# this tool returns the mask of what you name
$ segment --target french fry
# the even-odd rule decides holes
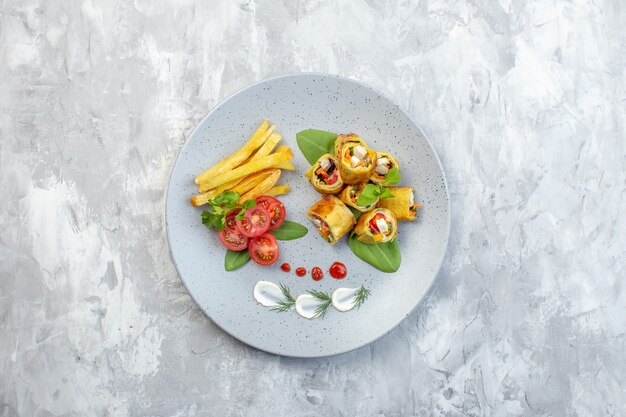
[[[281,171],[277,169],[270,169],[262,171],[250,175],[241,180],[237,185],[229,190],[230,191],[238,192],[241,195],[251,190],[258,185],[264,180],[271,175],[275,175],[275,172]]]
[[[254,199],[259,196],[264,194],[279,180],[281,173],[280,169],[276,169],[271,171],[273,172],[255,187],[240,197],[239,202],[242,203],[247,200]]]
[[[264,193],[264,195],[272,196],[274,197],[286,194],[290,191],[290,186],[288,185],[276,185],[274,186]]]
[[[197,207],[198,207],[205,204],[210,200],[217,196],[218,195],[220,195],[214,191],[216,190],[212,190],[208,192],[200,195],[197,195],[190,197],[190,202],[192,206]]]
[[[282,139],[282,135],[277,133],[273,133],[262,146],[258,149],[256,153],[254,153],[250,159],[250,161],[258,160],[262,157],[269,155],[274,148]]]
[[[273,133],[268,139],[255,153],[240,164],[240,165],[244,165],[252,161],[257,160],[264,156],[266,156],[270,154],[272,150],[281,139],[282,141],[282,135],[275,133]]]
[[[213,166],[209,168],[195,178],[196,184],[200,185],[202,184],[211,178],[227,172],[235,167],[245,160],[258,148],[264,144],[267,139],[271,136],[275,128],[275,124],[268,129],[269,121],[265,120],[248,141],[238,150]]]
[[[238,179],[226,183],[218,187],[199,195],[193,196],[190,199],[190,203],[195,207],[197,207],[206,204],[210,200],[216,197],[225,191],[229,189],[238,185],[243,179]]]
[[[290,147],[286,145],[283,145],[276,148],[275,153],[283,153],[292,152]]]
[[[291,161],[285,161],[276,166],[278,168],[286,170],[295,170],[295,167]],[[290,146],[286,146],[282,145],[284,146],[280,146],[276,149],[275,153],[282,153],[291,152]]]
[[[212,177],[202,184],[200,188],[200,192],[205,192],[213,188],[215,188],[225,183],[236,179],[245,177],[251,174],[265,169],[272,168],[294,156],[290,150],[286,152],[276,153],[261,158],[255,161],[251,161],[247,164],[243,165],[217,176]]]
[[[296,169],[294,165],[289,160],[280,163],[275,167],[277,168],[285,170],[289,170],[292,171]]]

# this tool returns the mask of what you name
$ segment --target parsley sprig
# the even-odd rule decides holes
[[[239,205],[240,193],[227,190],[208,202],[210,209],[202,211],[202,223],[210,229],[214,227],[216,231],[220,231],[224,229],[226,225],[226,216],[234,210],[239,209],[236,217],[238,221],[244,218],[247,209],[255,207],[256,203],[255,200],[247,200],[240,204]]]
[[[401,177],[398,167],[393,166],[386,176],[382,184],[369,184],[364,187],[357,200],[356,204],[361,207],[366,207],[374,203],[378,198],[383,199],[395,197],[387,186],[395,184],[400,181]]]

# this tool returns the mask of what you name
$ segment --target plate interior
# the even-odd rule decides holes
[[[182,281],[195,301],[214,322],[239,340],[265,351],[295,357],[317,357],[345,352],[372,342],[392,329],[416,307],[435,278],[445,253],[449,230],[449,203],[444,173],[432,147],[414,122],[390,100],[363,84],[335,76],[315,74],[301,74],[271,79],[251,86],[235,94],[213,109],[192,133],[176,161],[167,193],[166,220],[170,251]],[[415,187],[417,201],[424,204],[415,223],[401,223],[398,237],[402,250],[402,264],[398,272],[392,274],[382,273],[354,256],[348,247],[346,238],[334,246],[328,245],[307,221],[306,210],[320,197],[303,176],[309,165],[298,149],[295,138],[296,133],[309,127],[342,133],[353,132],[360,134],[372,149],[390,151],[400,163],[402,179],[399,185]],[[239,148],[266,117],[284,137],[282,144],[290,146],[294,152],[295,172],[284,171],[279,183],[292,185],[292,192],[281,198],[287,209],[287,218],[307,226],[310,232],[300,240],[279,242],[281,253],[279,262],[271,267],[261,267],[251,262],[237,271],[227,272],[223,268],[225,250],[213,232],[209,232],[200,222],[201,209],[189,206],[188,198],[197,191],[193,179],[195,175]],[[371,296],[360,310],[343,313],[331,309],[325,319],[307,320],[292,312],[278,313],[256,304],[251,291],[259,279],[288,285],[296,296],[310,289],[332,292],[335,288],[365,285],[371,290]],[[343,261],[349,270],[345,280],[335,280],[327,273],[322,281],[316,282],[309,277],[298,278],[293,271],[298,266],[318,266],[327,271],[333,261]],[[279,266],[283,261],[292,264],[292,272],[288,274],[281,271]]]

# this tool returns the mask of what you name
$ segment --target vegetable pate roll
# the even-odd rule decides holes
[[[387,152],[376,152],[375,167],[370,179],[374,184],[380,184],[384,182],[388,173],[394,167],[400,168],[396,160],[392,155]]]
[[[345,184],[356,184],[368,182],[375,168],[374,164],[376,156],[374,151],[358,143],[346,143],[341,150],[341,157],[339,161],[340,174]]]
[[[364,141],[361,137],[355,134],[351,133],[349,134],[340,134],[335,141],[334,148],[335,157],[340,158],[341,156],[341,150],[344,145],[348,143],[354,143],[362,145],[364,147],[368,147]]]
[[[371,244],[386,243],[392,240],[397,236],[398,230],[398,226],[397,221],[392,212],[384,208],[377,208],[362,215],[359,220],[355,228],[355,232],[358,240],[366,244]]]
[[[307,175],[313,187],[319,192],[325,194],[336,194],[340,192],[343,187],[344,183],[339,173],[339,166],[338,161],[332,154],[323,154],[307,173]]]
[[[307,212],[307,215],[320,233],[331,245],[335,244],[339,240],[354,227],[356,220],[353,214],[347,206],[333,195],[325,195],[322,199],[313,204]]]
[[[377,207],[386,208],[394,214],[398,221],[414,221],[416,217],[416,210],[422,206],[414,201],[414,189],[411,187],[388,187],[394,196],[395,197],[380,200]]]
[[[368,206],[359,206],[357,203],[359,196],[367,184],[361,183],[362,184],[350,185],[346,186],[341,193],[339,197],[346,205],[352,207],[361,212],[366,212],[376,207],[379,200],[378,198]]]

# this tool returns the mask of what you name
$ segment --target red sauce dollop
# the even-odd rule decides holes
[[[307,272],[305,268],[303,267],[298,267],[296,270],[296,275],[300,277],[302,277],[307,274],[305,273]]]
[[[313,280],[318,281],[322,279],[323,277],[323,271],[317,266],[312,269],[311,273]]]
[[[281,269],[285,272],[289,272],[291,271],[291,267],[289,263],[284,263],[281,265]]]
[[[347,273],[347,269],[345,265],[343,263],[339,262],[334,262],[331,266],[329,270],[331,276],[336,279],[342,279],[346,277]]]

